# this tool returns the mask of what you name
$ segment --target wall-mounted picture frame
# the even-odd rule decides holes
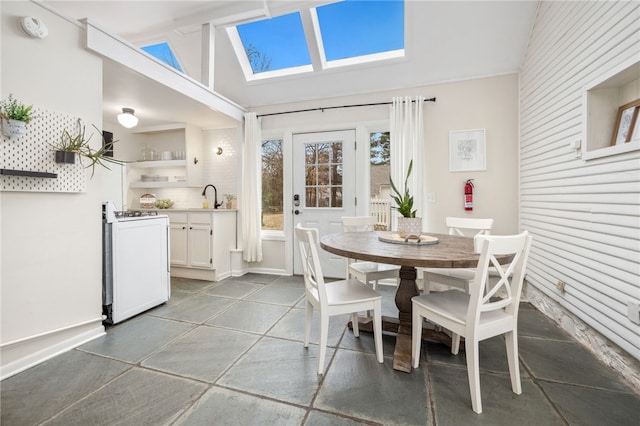
[[[612,146],[626,143],[631,141],[640,139],[640,98],[619,107],[615,125],[611,142]]]
[[[486,129],[470,129],[472,130],[449,131],[449,171],[453,172],[470,171],[481,171],[486,170]]]

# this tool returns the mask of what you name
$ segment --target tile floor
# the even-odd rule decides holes
[[[325,376],[316,375],[317,344],[303,349],[304,303],[302,277],[282,277],[252,274],[215,283],[174,278],[171,302],[108,329],[106,335],[1,382],[0,424],[4,426],[45,425],[372,425],[638,425],[640,417],[640,398],[614,373],[528,304],[523,303],[520,315],[520,352],[523,394],[512,394],[502,338],[493,338],[480,344],[481,385],[484,414],[478,415],[471,410],[464,353],[454,357],[441,344],[425,343],[420,368],[408,374],[392,370],[393,335],[384,338],[385,363],[376,363],[372,335],[363,334],[358,340],[346,327],[347,317],[332,318]],[[394,287],[382,287],[384,315],[395,315]]]

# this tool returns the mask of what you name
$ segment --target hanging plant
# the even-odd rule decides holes
[[[9,138],[23,136],[26,132],[26,125],[31,120],[33,105],[26,105],[14,98],[10,93],[8,97],[0,102],[0,117],[2,120],[2,133]]]
[[[85,126],[81,124],[81,120],[78,119],[78,133],[73,135],[65,128],[59,142],[50,144],[56,152],[56,162],[61,163],[75,163],[76,154],[80,156],[80,161],[83,165],[83,158],[90,162],[85,168],[92,167],[91,177],[94,176],[96,166],[101,166],[110,170],[107,163],[122,164],[126,162],[107,155],[108,148],[110,148],[115,141],[108,144],[103,140],[101,148],[96,150],[91,147],[89,143],[93,135],[89,135],[88,139],[85,135]],[[94,124],[93,126],[97,132],[102,135],[102,133]]]

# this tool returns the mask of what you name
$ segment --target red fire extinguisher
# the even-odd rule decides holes
[[[473,209],[473,188],[474,186],[472,182],[473,179],[470,179],[466,181],[464,191],[465,195],[464,202],[464,207],[466,211],[472,211]]]

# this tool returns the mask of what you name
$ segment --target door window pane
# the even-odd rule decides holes
[[[320,143],[305,144],[305,194],[306,208],[342,208],[342,174],[343,170],[342,159],[342,142],[324,142]]]

